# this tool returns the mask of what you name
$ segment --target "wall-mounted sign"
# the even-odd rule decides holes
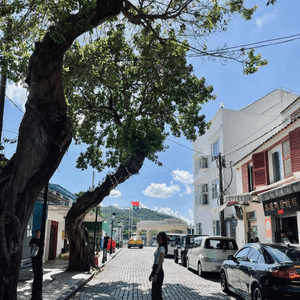
[[[265,216],[274,215],[279,215],[277,214],[283,215],[290,212],[294,212],[300,210],[299,194],[295,193],[278,198],[270,200],[265,201],[264,200],[263,205]]]
[[[272,231],[271,218],[269,217],[267,218],[265,218],[265,237],[268,238],[272,238]]]

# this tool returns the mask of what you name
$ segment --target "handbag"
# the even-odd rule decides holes
[[[35,245],[31,247],[30,257],[33,258],[31,257],[36,257],[38,253],[38,249]]]

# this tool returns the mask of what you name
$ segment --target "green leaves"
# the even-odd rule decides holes
[[[65,62],[64,83],[70,106],[70,111],[74,124],[74,138],[79,142],[84,142],[91,145],[86,152],[82,153],[78,162],[78,167],[85,168],[90,165],[101,170],[105,167],[114,167],[126,162],[128,158],[138,151],[145,152],[148,159],[157,161],[157,153],[166,149],[164,142],[169,133],[166,129],[168,125],[172,134],[177,136],[184,135],[190,140],[194,140],[198,134],[203,134],[206,124],[204,116],[200,114],[202,104],[214,98],[212,86],[206,86],[204,78],[198,79],[193,73],[193,67],[187,64],[186,56],[189,46],[186,41],[180,44],[175,42],[176,38],[174,30],[170,31],[163,43],[157,40],[157,35],[161,34],[161,26],[156,26],[155,33],[144,30],[139,34],[134,35],[131,41],[126,40],[126,33],[125,26],[121,24],[115,27],[111,24],[106,38],[98,39],[91,45],[82,46],[77,42],[66,55]]]
[[[245,62],[244,65],[243,73],[247,75],[255,73],[257,71],[259,67],[267,65],[268,61],[264,59],[265,60],[263,60],[261,55],[259,54],[255,56],[254,53],[254,49],[251,49],[251,50],[247,52],[248,58]]]

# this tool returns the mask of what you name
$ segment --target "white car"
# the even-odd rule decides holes
[[[196,238],[192,246],[188,251],[187,256],[187,268],[196,270],[199,276],[203,276],[203,272],[220,272],[221,267],[224,260],[226,260],[229,255],[234,255],[238,248],[238,247],[234,238],[217,236],[206,236]]]

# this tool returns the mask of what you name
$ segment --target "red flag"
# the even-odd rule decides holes
[[[134,206],[140,207],[139,206],[139,201],[131,201],[131,205]]]

